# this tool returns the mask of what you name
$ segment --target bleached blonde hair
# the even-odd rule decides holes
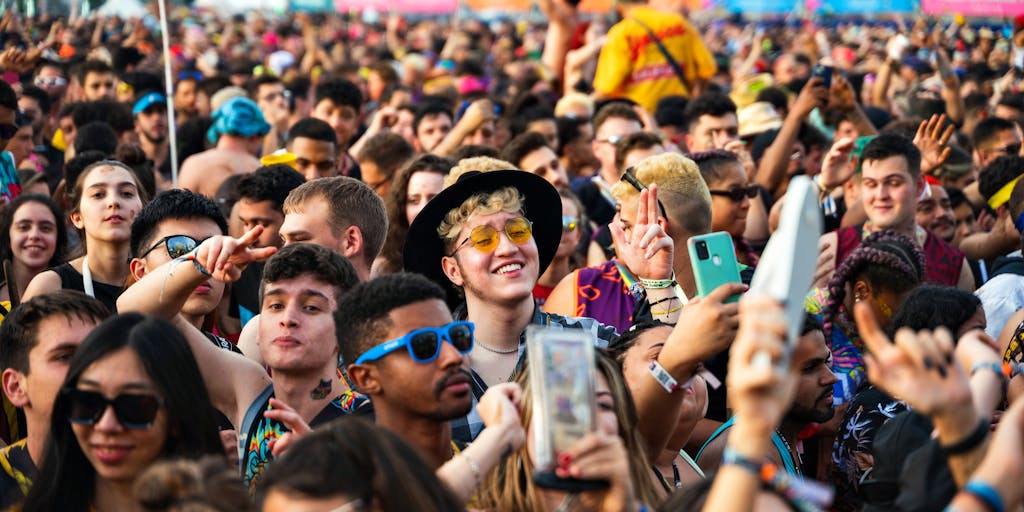
[[[711,195],[696,163],[680,154],[671,152],[652,156],[644,159],[632,167],[632,174],[646,186],[657,184],[659,200],[665,206],[666,212],[674,221],[691,233],[706,233],[711,227]],[[641,193],[624,179],[612,186],[612,194],[621,203],[633,200]]]
[[[437,232],[444,242],[447,254],[452,249],[465,222],[473,215],[488,215],[500,212],[516,213],[521,211],[523,203],[523,197],[515,187],[503,187],[489,193],[485,192],[476,194],[468,198],[458,207],[448,212],[438,227]]]

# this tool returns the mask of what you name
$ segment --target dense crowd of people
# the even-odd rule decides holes
[[[1024,505],[1024,193],[1024,16],[997,26],[976,20],[749,20],[689,13],[670,0],[619,0],[608,15],[583,15],[571,0],[538,0],[544,23],[312,14],[223,16],[182,8],[171,12],[168,51],[162,50],[159,17],[21,17],[8,11],[0,21],[0,358],[0,510],[51,511],[317,510],[358,511],[948,510],[1001,512]],[[755,273],[772,273],[764,247],[780,225],[790,183],[797,176],[811,177],[823,226],[813,276],[800,325],[787,323],[782,302],[748,290]],[[584,361],[528,358],[532,336],[585,335]],[[565,381],[576,400],[550,401],[545,374],[578,375],[574,365],[593,370]],[[738,273],[709,287],[706,261]],[[581,427],[552,433],[552,419],[590,417]],[[711,254],[693,240],[715,240],[726,249]]]

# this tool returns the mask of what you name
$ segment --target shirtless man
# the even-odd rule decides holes
[[[215,144],[214,148],[189,157],[183,162],[179,176],[179,187],[213,198],[222,182],[232,175],[251,173],[261,166],[257,155],[262,144],[262,138],[270,129],[257,105],[247,98],[236,97],[224,103],[213,115],[214,122],[207,134],[208,139]]]

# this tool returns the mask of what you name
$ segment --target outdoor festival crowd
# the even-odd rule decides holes
[[[22,18],[7,11],[0,24],[0,346],[0,510],[49,511],[487,511],[1018,510],[1024,503],[1024,175],[1024,16],[996,25],[968,19],[803,20],[751,21],[736,16],[692,21],[670,1],[619,0],[609,17],[582,15],[570,0],[538,0],[545,22],[301,14],[222,17],[172,6],[168,50],[162,49],[159,17]],[[594,347],[594,367],[587,403],[557,403],[558,411],[591,410],[589,426],[543,460],[552,411],[535,406],[527,354],[527,326],[586,333]],[[825,231],[803,275],[814,274],[799,327],[786,322],[783,302],[746,290],[779,223],[789,183],[799,175],[811,177]],[[702,285],[706,246],[687,244],[693,236],[726,244],[712,260],[736,264],[738,278],[714,288]]]

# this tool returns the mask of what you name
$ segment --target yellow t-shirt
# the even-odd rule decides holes
[[[661,98],[671,95],[689,96],[689,86],[698,78],[706,80],[714,76],[717,70],[712,54],[707,50],[698,31],[680,14],[659,11],[648,7],[636,7],[630,12],[629,17],[618,23],[609,30],[607,41],[600,54],[594,84],[594,89],[606,97],[628,97],[652,113]],[[687,84],[681,83],[674,71],[647,31],[635,20],[640,20],[650,28],[677,62],[687,80]]]

